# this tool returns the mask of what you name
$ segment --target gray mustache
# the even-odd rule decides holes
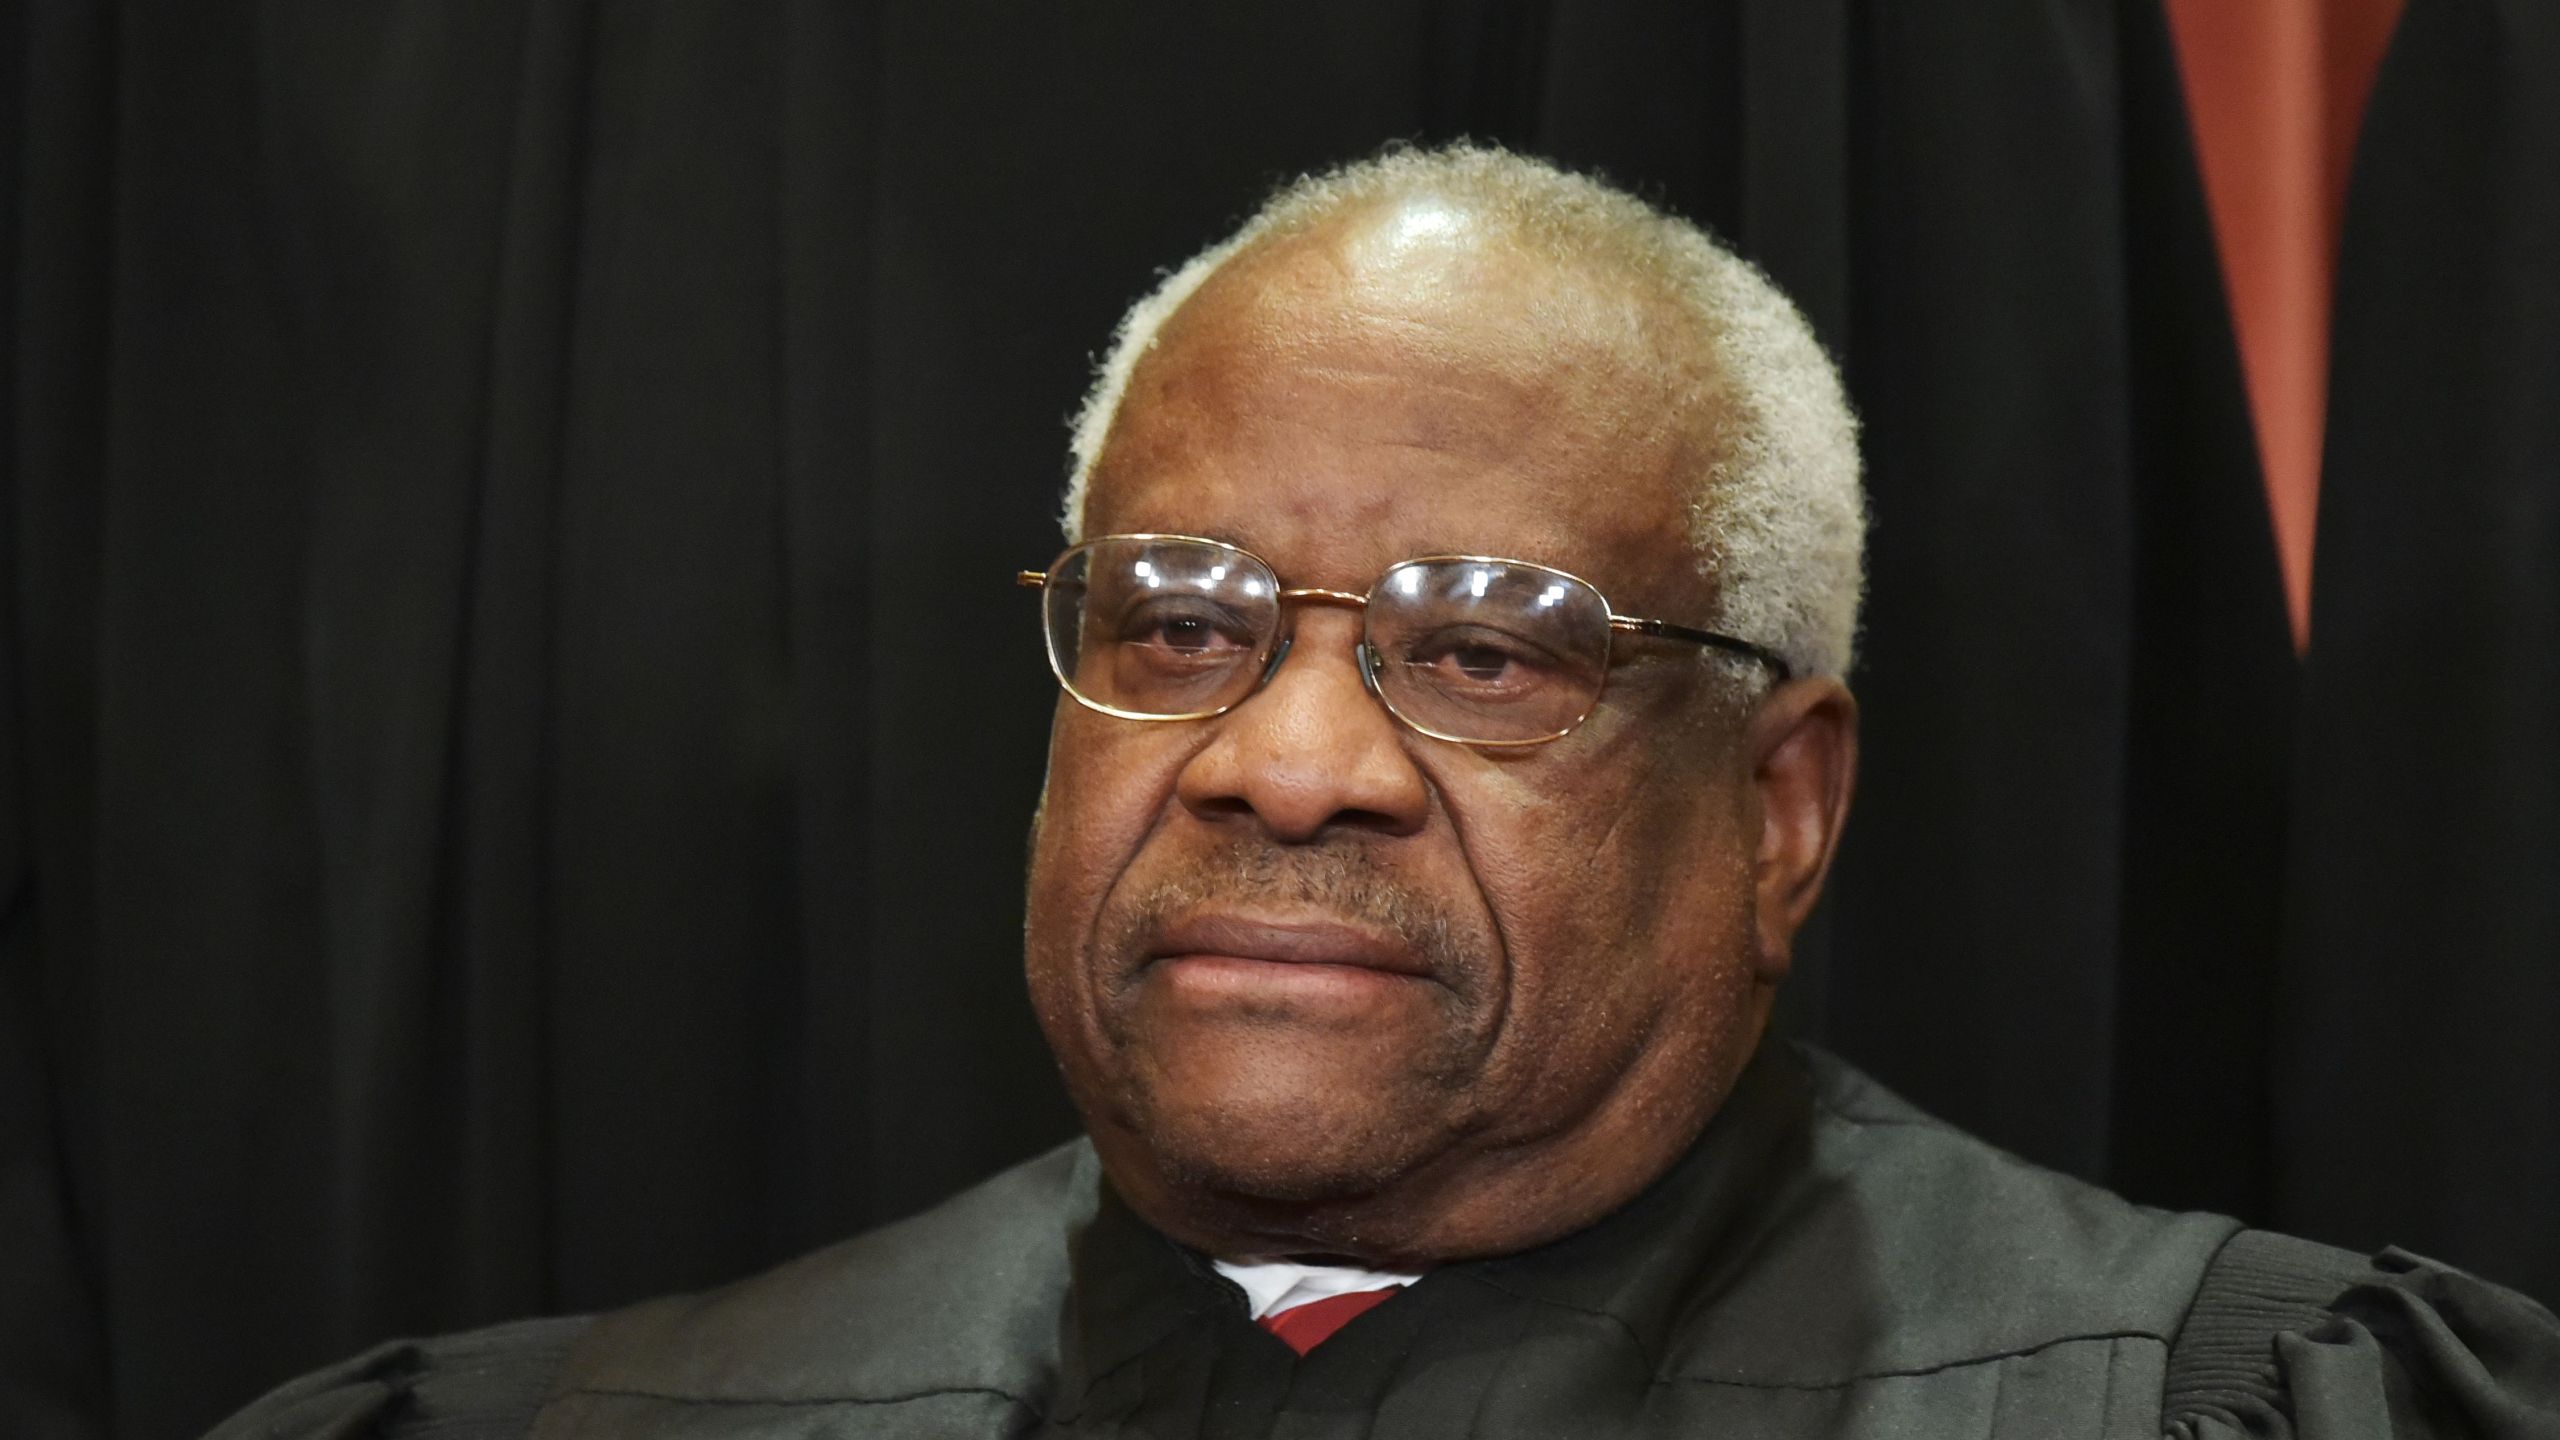
[[[1152,883],[1125,903],[1111,950],[1130,960],[1146,952],[1173,923],[1206,910],[1274,904],[1314,909],[1341,920],[1389,933],[1422,958],[1445,983],[1474,974],[1480,967],[1456,940],[1457,929],[1440,901],[1398,880],[1362,845],[1352,841],[1289,849],[1241,841],[1227,843],[1197,856],[1180,872]]]

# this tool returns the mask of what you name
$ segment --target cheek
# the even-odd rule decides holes
[[[1512,1004],[1504,1047],[1519,1073],[1604,1084],[1650,1045],[1691,1043],[1721,1026],[1736,1002],[1737,977],[1747,976],[1751,865],[1732,823],[1729,797],[1695,777],[1647,777],[1633,766],[1583,775],[1582,783],[1513,796],[1503,807],[1515,823],[1487,830],[1472,857],[1513,959]]]
[[[1188,745],[1174,726],[1150,726],[1097,715],[1064,701],[1053,727],[1050,763],[1033,844],[1027,890],[1027,958],[1035,1001],[1044,1013],[1082,982],[1083,959],[1102,902],[1165,815]]]

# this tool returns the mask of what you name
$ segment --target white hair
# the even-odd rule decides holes
[[[1425,196],[1481,213],[1534,251],[1579,268],[1628,278],[1683,316],[1689,354],[1660,360],[1661,377],[1710,442],[1689,503],[1691,544],[1717,599],[1709,625],[1778,652],[1798,674],[1843,676],[1852,662],[1863,579],[1864,506],[1854,420],[1837,371],[1801,314],[1764,274],[1696,226],[1596,180],[1497,148],[1463,144],[1434,149],[1398,148],[1282,187],[1235,232],[1169,273],[1125,314],[1072,426],[1072,471],[1062,518],[1069,542],[1081,539],[1086,490],[1134,370],[1174,313],[1228,260],[1259,243],[1299,233],[1358,209]]]

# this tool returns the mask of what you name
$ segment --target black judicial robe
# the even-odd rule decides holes
[[[1248,1319],[1240,1291],[1117,1203],[1082,1142],[1034,1160],[923,1214],[723,1289],[587,1319],[548,1320],[379,1349],[280,1389],[214,1433],[219,1437],[843,1437],[1114,1436],[1137,1437],[1977,1437],[1992,1440],[2560,1436],[2560,1321],[2525,1297],[2396,1251],[2369,1260],[2205,1215],[2157,1213],[2022,1162],[1927,1117],[1819,1051],[1766,1045],[1697,1146],[1651,1190],[1593,1228],[1530,1253],[1438,1269],[1300,1359]]]

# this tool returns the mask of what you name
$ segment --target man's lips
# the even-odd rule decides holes
[[[1147,962],[1181,959],[1226,959],[1279,965],[1344,967],[1428,979],[1432,967],[1399,938],[1368,928],[1329,919],[1280,919],[1205,915],[1186,918],[1166,927],[1147,947]]]

